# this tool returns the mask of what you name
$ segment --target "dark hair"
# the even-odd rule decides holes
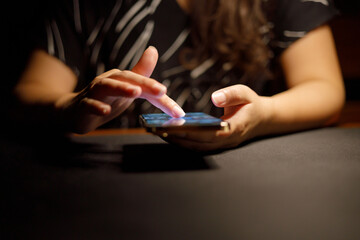
[[[228,63],[250,74],[256,72],[262,71],[266,72],[266,66],[270,56],[268,48],[263,38],[263,31],[267,23],[265,15],[263,11],[263,0],[196,0],[191,2],[190,11],[193,25],[192,32],[192,37],[193,47],[190,51],[186,51],[181,58],[184,65],[189,68],[193,68],[200,64],[208,58],[214,58],[223,63]]]

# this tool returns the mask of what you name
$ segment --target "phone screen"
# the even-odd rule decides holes
[[[192,112],[187,114],[183,117],[179,118],[174,118],[164,113],[146,114],[142,114],[140,117],[142,123],[144,127],[149,128],[182,128],[180,127],[189,128],[193,127],[198,128],[205,128],[222,129],[229,124],[220,119],[201,112]]]

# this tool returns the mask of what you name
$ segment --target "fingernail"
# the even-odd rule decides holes
[[[220,91],[218,92],[216,92],[212,94],[212,98],[215,104],[217,105],[221,105],[225,104],[226,100],[226,97],[224,93]]]
[[[111,109],[110,106],[106,105],[102,106],[101,110],[102,108],[102,113],[105,115],[109,113],[110,113]]]
[[[173,117],[177,117],[177,118],[185,116],[185,112],[178,106],[176,106],[172,109]]]
[[[154,46],[150,46],[146,49],[150,49],[156,51],[158,50],[154,47]]]

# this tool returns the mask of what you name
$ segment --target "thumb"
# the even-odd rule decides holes
[[[148,77],[150,77],[157,63],[158,57],[158,53],[156,48],[151,46],[150,45],[144,52],[142,56],[136,65],[133,67],[132,71],[138,74]]]
[[[212,94],[212,100],[215,106],[220,107],[227,107],[245,104],[252,102],[254,98],[257,94],[247,86],[238,84],[239,85],[235,85],[225,88],[221,89],[217,91]]]

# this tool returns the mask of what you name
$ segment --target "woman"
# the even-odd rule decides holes
[[[296,131],[323,126],[333,122],[344,104],[344,89],[331,31],[326,22],[336,14],[330,1],[292,0],[263,1],[257,0],[204,0],[190,1],[186,0],[168,1],[155,0],[149,1],[108,1],[104,3],[74,0],[71,4],[63,3],[50,9],[45,17],[44,26],[35,40],[37,47],[33,52],[28,65],[14,90],[23,111],[38,109],[32,122],[44,122],[68,132],[84,133],[93,130],[120,115],[121,125],[130,126],[139,113],[154,111],[148,102],[174,117],[182,117],[185,111],[204,111],[216,115],[223,111],[222,118],[231,124],[231,132],[215,132],[203,131],[174,133],[167,136],[168,141],[197,150],[210,150],[233,147],[254,137]],[[132,102],[138,98],[146,99],[146,102]],[[280,68],[284,81],[280,77]],[[156,46],[145,49],[149,45]]]

